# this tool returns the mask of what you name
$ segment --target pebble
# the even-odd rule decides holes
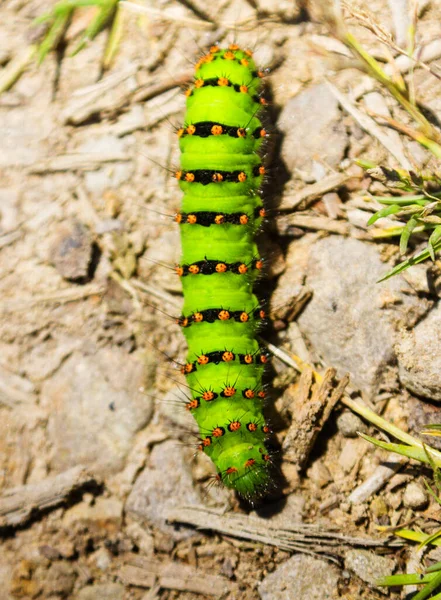
[[[94,242],[89,229],[84,225],[77,221],[61,224],[56,233],[56,238],[51,247],[50,258],[58,272],[64,279],[75,281],[85,281],[90,280]]]
[[[52,563],[46,575],[44,584],[46,597],[60,596],[63,597],[69,596],[74,587],[77,576],[77,573],[75,569],[70,563],[62,561]]]
[[[194,487],[191,472],[191,452],[187,452],[177,441],[170,440],[155,446],[151,454],[149,464],[139,476],[126,502],[126,511],[134,520],[147,522],[177,541],[196,535],[195,531],[188,528],[166,524],[167,511],[178,506],[200,504],[200,498]]]
[[[90,560],[94,563],[99,570],[104,571],[108,569],[111,564],[112,558],[110,552],[105,548],[100,548],[90,556]]]
[[[76,350],[61,366],[52,377],[42,382],[41,403],[50,416],[47,429],[48,441],[54,447],[50,466],[54,472],[61,472],[74,465],[82,464],[89,467],[98,475],[110,474],[118,471],[124,467],[126,457],[132,447],[136,435],[150,420],[153,410],[153,399],[139,391],[141,387],[149,389],[153,382],[155,367],[153,354],[128,353],[118,347],[97,349],[93,345],[87,354]]]
[[[292,557],[281,565],[261,582],[258,588],[259,597],[263,600],[333,600],[338,597],[337,585],[340,573],[335,566],[326,561],[300,554]]]
[[[358,432],[363,433],[367,433],[368,429],[366,425],[358,416],[351,412],[345,411],[338,416],[337,421],[337,427],[340,433],[345,437],[350,438],[354,438],[358,437]]]
[[[307,472],[308,478],[316,484],[320,488],[325,487],[328,483],[332,481],[332,477],[329,469],[325,466],[321,460],[316,460],[311,467]]]
[[[372,501],[370,505],[370,510],[373,516],[377,518],[377,519],[384,516],[388,514],[388,507],[385,501],[382,497],[376,496]]]
[[[441,402],[441,354],[439,350],[441,346],[441,304],[439,304],[431,310],[428,315],[415,326],[412,330],[405,333],[397,347],[399,374],[401,382],[412,392],[419,396]]]
[[[113,497],[108,498],[98,497],[92,505],[85,502],[83,496],[83,501],[67,509],[63,517],[63,523],[67,528],[72,526],[79,521],[91,521],[97,522],[101,525],[111,528],[115,528],[120,527],[122,522],[123,506],[121,501]]]
[[[376,247],[358,240],[334,235],[317,241],[310,247],[306,281],[306,285],[312,289],[313,297],[298,318],[299,328],[323,362],[336,368],[340,377],[349,372],[353,386],[363,390],[369,397],[373,397],[379,387],[388,379],[391,366],[395,363],[395,344],[399,336],[397,323],[404,324],[409,313],[423,315],[427,310],[427,305],[416,296],[402,293],[406,286],[400,275],[378,285],[377,281],[387,270]],[[288,264],[282,282],[290,288],[289,276],[295,265]],[[385,305],[385,292],[387,297],[393,297],[394,303]]]
[[[411,482],[406,486],[403,497],[403,502],[405,506],[416,510],[424,508],[428,502],[428,497],[426,492],[422,485],[417,482]]]
[[[279,117],[278,127],[284,134],[281,151],[281,155],[289,171],[303,170],[315,179],[323,177],[323,173],[317,164],[314,165],[314,157],[320,156],[321,162],[336,168],[343,158],[348,141],[346,129],[342,121],[338,102],[326,84],[322,83],[305,89],[288,101]]]
[[[396,564],[394,559],[384,556],[380,556],[369,550],[355,549],[351,549],[346,552],[345,559],[345,568],[355,573],[361,580],[374,587],[378,579],[393,574]]]
[[[349,473],[366,450],[366,442],[359,438],[357,439],[348,439],[345,441],[343,441],[343,446],[340,454],[338,460],[339,464],[345,472],[345,473]]]
[[[117,583],[108,583],[106,584],[97,584],[84,587],[73,597],[73,600],[123,600],[124,596],[124,585]]]

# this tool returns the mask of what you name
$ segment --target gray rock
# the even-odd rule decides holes
[[[20,191],[18,187],[6,187],[0,189],[0,233],[4,233],[9,231],[13,231],[19,224],[19,209]]]
[[[77,576],[77,572],[70,563],[62,561],[57,561],[50,566],[45,579],[45,591],[48,596],[56,596],[67,597],[73,590]]]
[[[116,472],[124,466],[124,459],[132,446],[136,433],[148,423],[152,415],[153,403],[151,398],[140,392],[142,386],[148,389],[152,382],[154,371],[154,358],[137,357],[118,348],[95,350],[89,356],[77,351],[68,358],[52,378],[42,384],[41,402],[50,415],[48,427],[48,434],[54,450],[51,465],[56,472],[60,472],[74,465],[81,464],[91,467],[93,473],[104,474]]]
[[[391,558],[384,556],[380,556],[371,551],[358,549],[351,549],[346,552],[345,559],[345,567],[356,574],[361,580],[374,587],[378,579],[392,574],[396,565],[395,561]]]
[[[427,504],[428,500],[428,496],[425,490],[422,485],[415,481],[409,483],[406,487],[404,493],[403,499],[404,505],[410,508],[415,509],[420,509],[424,508]]]
[[[178,506],[192,504],[200,504],[200,499],[194,487],[190,469],[191,453],[186,451],[179,442],[170,440],[153,448],[148,467],[144,469],[135,484],[126,504],[126,512],[135,519],[146,520],[151,524],[157,526],[160,530],[169,535],[175,540],[181,540],[194,535],[193,531],[187,528],[180,529],[174,526],[166,524],[167,511]]]
[[[307,474],[310,480],[314,483],[320,488],[322,488],[332,481],[332,476],[329,470],[324,463],[320,460],[315,460],[310,469],[308,469]]]
[[[60,226],[56,234],[56,238],[51,248],[50,259],[55,266],[58,272],[64,279],[71,280],[83,280],[88,278],[92,258],[93,246],[93,238],[88,228],[77,220]]]
[[[401,382],[411,391],[418,395],[434,400],[441,401],[441,355],[440,351],[441,345],[441,304],[439,304],[411,331],[406,333],[396,348],[398,356],[399,374]]]
[[[305,170],[311,174],[314,170],[313,158],[319,156],[322,161],[335,168],[343,158],[348,141],[346,129],[342,122],[338,102],[325,84],[321,84],[312,86],[301,92],[287,103],[280,116],[277,127],[284,133],[281,154],[290,172],[296,169]]]
[[[339,572],[337,568],[326,561],[317,559],[306,555],[295,555],[280,566],[262,581],[258,589],[261,600],[333,600],[339,598],[337,587]]]
[[[420,433],[428,424],[441,424],[441,403],[428,402],[424,399],[419,398],[410,394],[407,394],[408,425],[410,433],[412,433],[423,441],[427,442],[428,438]],[[441,450],[441,438],[431,436],[430,441],[430,445],[437,449]]]
[[[406,285],[399,276],[380,284],[375,282],[387,271],[376,247],[355,239],[333,236],[318,241],[310,248],[306,283],[313,291],[313,296],[298,320],[299,328],[311,343],[315,352],[327,365],[335,367],[340,377],[348,371],[353,385],[372,395],[387,378],[390,367],[395,361],[394,344],[399,326],[406,322],[407,317],[414,319],[416,314],[424,314],[428,306],[415,295],[402,293]],[[284,281],[289,283],[289,273],[285,272]],[[295,270],[295,264],[288,267]]]
[[[121,527],[123,510],[123,504],[119,499],[112,497],[107,498],[99,497],[91,504],[85,502],[81,502],[67,509],[63,517],[63,523],[67,528],[71,528],[77,521],[90,521],[98,523],[102,526],[106,524],[115,527]]]
[[[344,411],[337,419],[337,427],[340,433],[345,437],[352,438],[356,438],[358,432],[367,433],[367,427],[363,421],[359,417],[353,413],[348,411]]]
[[[188,403],[188,392],[180,386],[175,385],[169,390],[159,404],[158,407],[159,414],[165,417],[175,425],[183,428],[187,431],[193,431],[197,432],[197,425],[192,415],[185,407],[186,403]]]
[[[74,600],[123,600],[124,594],[124,585],[117,583],[109,583],[105,584],[98,584],[87,586],[82,589],[74,596]]]

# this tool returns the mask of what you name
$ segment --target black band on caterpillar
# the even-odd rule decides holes
[[[264,310],[260,308],[254,310],[250,312],[242,311],[232,311],[221,308],[214,308],[195,312],[187,317],[182,315],[175,322],[182,327],[188,327],[193,323],[199,323],[203,322],[212,323],[217,320],[224,321],[233,320],[237,322],[246,323],[249,321],[251,313],[254,316],[255,320],[262,320],[266,318],[266,314]]]
[[[175,221],[180,224],[197,224],[206,227],[213,225],[231,224],[236,225],[248,225],[250,221],[250,216],[245,213],[223,213],[208,211],[196,211],[192,213],[177,213],[175,216]],[[254,219],[266,217],[266,210],[262,207],[255,207],[253,214]]]
[[[254,269],[258,271],[262,269],[263,263],[261,259],[255,259],[249,264],[239,262],[231,263],[226,263],[221,261],[205,259],[188,265],[180,265],[176,267],[176,272],[181,278],[190,275],[205,275],[220,274],[228,272],[240,275],[245,275],[250,269]]]
[[[223,123],[208,121],[201,121],[178,129],[178,137],[183,137],[187,135],[204,138],[211,136],[227,135],[234,138],[244,138],[248,136],[246,127],[242,127],[230,126]],[[263,127],[258,127],[248,135],[250,135],[257,139],[266,137],[267,133]]]
[[[205,186],[214,183],[243,183],[247,180],[249,175],[244,171],[237,170],[235,171],[224,171],[208,169],[206,170],[202,170],[184,171],[180,170],[175,173],[176,179],[190,183],[200,183]],[[262,164],[252,168],[252,174],[255,178],[265,174],[265,169]]]
[[[228,349],[223,351],[215,351],[208,353],[199,355],[196,361],[188,363],[181,367],[181,371],[183,374],[187,374],[195,372],[199,366],[204,366],[211,363],[217,365],[221,363],[228,363],[233,362],[237,359],[240,364],[245,365],[263,365],[267,363],[269,358],[268,354],[264,350],[257,354],[236,354]]]

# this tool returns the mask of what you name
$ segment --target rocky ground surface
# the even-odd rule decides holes
[[[325,387],[313,390],[311,372],[301,375],[278,359],[273,359],[271,416],[277,443],[284,449],[279,462],[284,481],[262,506],[250,507],[225,490],[212,485],[211,462],[193,452],[193,420],[182,408],[182,381],[173,364],[186,354],[182,334],[169,316],[179,314],[180,286],[170,268],[179,257],[179,235],[172,218],[181,195],[170,173],[179,160],[175,128],[182,120],[184,105],[182,90],[202,49],[217,40],[252,46],[258,62],[271,68],[272,121],[276,124],[269,184],[281,192],[261,244],[270,260],[268,277],[274,328],[265,339],[319,369],[334,367],[337,380],[349,373],[351,390],[397,426],[415,433],[427,422],[441,422],[441,359],[440,266],[424,264],[382,284],[375,283],[400,259],[396,242],[375,240],[366,223],[378,204],[365,196],[385,192],[381,185],[364,176],[352,160],[363,157],[385,165],[427,165],[429,158],[418,145],[382,128],[395,157],[342,108],[328,81],[358,108],[404,118],[393,101],[359,70],[331,36],[318,2],[303,10],[292,2],[222,0],[215,15],[206,15],[206,4],[168,1],[155,6],[156,14],[124,17],[126,31],[113,68],[102,76],[100,65],[106,36],[102,35],[76,56],[67,56],[88,14],[87,10],[72,23],[64,58],[51,55],[40,68],[32,66],[0,100],[0,599],[140,600],[217,598],[278,600],[384,598],[384,591],[374,585],[378,577],[420,566],[421,554],[377,529],[413,521],[435,528],[440,516],[422,481],[431,472],[389,456],[357,436],[357,432],[377,433],[335,400],[318,420],[317,415],[328,395]],[[0,8],[0,63],[5,67],[32,42],[31,22],[44,8],[39,1],[4,0]],[[441,65],[440,14],[436,1],[426,2],[421,10],[418,44],[431,47],[430,65],[435,69]],[[441,116],[440,82],[424,68],[413,74],[418,95],[435,115]],[[390,9],[405,3],[374,0],[362,4],[403,42],[402,13]],[[386,61],[386,49],[353,19],[348,20],[355,33],[376,56]],[[382,478],[383,486],[376,494],[359,487],[368,479]],[[424,559],[441,560],[437,549],[425,551]]]

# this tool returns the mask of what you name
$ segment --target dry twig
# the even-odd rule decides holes
[[[34,513],[58,506],[66,500],[71,493],[93,483],[97,483],[97,479],[86,470],[81,464],[56,476],[48,478],[38,483],[24,485],[7,490],[0,498],[0,528],[9,527],[16,527],[28,521]]]

